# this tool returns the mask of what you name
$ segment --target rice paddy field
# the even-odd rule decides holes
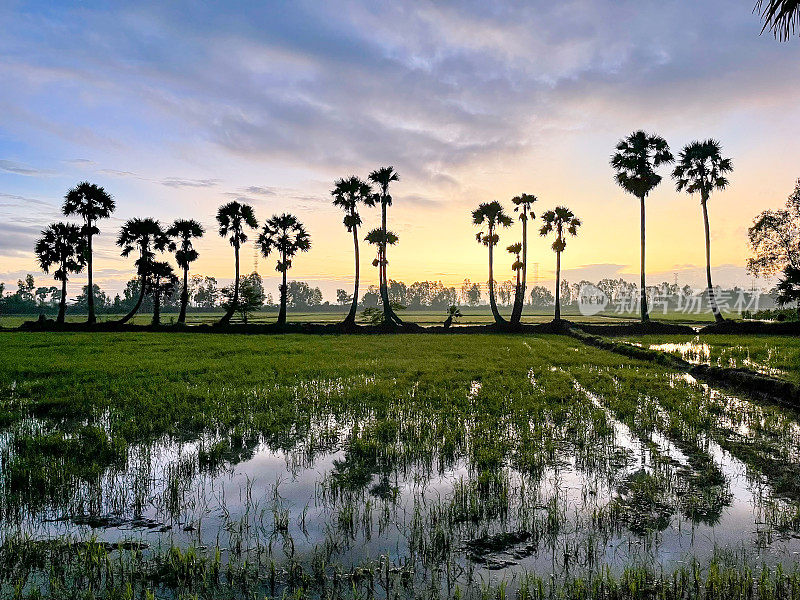
[[[683,373],[597,349],[565,336],[504,335],[278,336],[175,333],[5,333],[0,334],[0,597],[7,598],[521,598],[799,598],[800,592],[800,424],[797,412],[704,385]],[[732,344],[750,344],[750,360],[789,372],[796,364],[797,342],[786,338],[708,338],[711,360],[732,356]],[[634,341],[648,345],[668,342],[644,338]]]

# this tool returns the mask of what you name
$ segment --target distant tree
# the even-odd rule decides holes
[[[89,288],[93,290],[93,251],[92,244],[93,236],[100,233],[96,225],[97,221],[108,218],[115,211],[115,203],[111,195],[106,192],[103,187],[84,181],[67,192],[62,210],[65,216],[79,215],[84,221],[83,232],[85,239],[86,264]],[[88,302],[88,314],[87,321],[91,324],[97,322],[94,307],[94,298],[90,295]]]
[[[240,278],[239,287],[239,294],[236,300],[236,310],[240,315],[244,323],[248,324],[249,314],[262,308],[264,304],[265,300],[263,281],[258,273],[254,273]],[[223,303],[223,307],[229,310],[234,301],[234,290],[230,287],[226,287],[222,289]]]
[[[405,283],[401,281],[389,280],[388,285],[388,294],[391,305],[402,305],[406,306],[408,303],[408,289]]]
[[[507,306],[511,304],[515,289],[514,282],[510,280],[506,280],[496,285],[497,290],[497,294],[502,305]]]
[[[499,236],[496,231],[498,227],[509,227],[512,223],[512,219],[506,215],[500,203],[496,201],[482,203],[472,212],[473,224],[478,225],[486,225],[486,231],[480,231],[476,236],[477,241],[488,247],[489,261],[489,295],[491,308],[496,324],[501,325],[506,323],[505,319],[501,316],[498,310],[495,296],[493,266],[493,248],[499,241]]]
[[[337,304],[344,306],[348,304],[352,301],[352,296],[342,289],[337,289],[336,294]]]
[[[205,230],[201,224],[194,220],[179,219],[174,221],[166,233],[171,239],[170,250],[175,251],[176,262],[183,271],[183,283],[180,300],[180,311],[178,319],[179,324],[185,323],[187,306],[189,301],[189,282],[188,275],[190,264],[198,258],[198,252],[194,249],[192,240],[203,236]]]
[[[174,273],[172,266],[168,263],[163,261],[154,261],[149,265],[147,275],[145,281],[145,291],[153,299],[153,308],[152,325],[156,326],[160,325],[160,318],[162,302],[164,298],[169,296],[174,292],[178,285],[179,279]]]
[[[288,283],[287,288],[287,306],[297,309],[306,309],[313,307],[320,306],[322,302],[322,292],[318,287],[312,288],[307,282],[299,281],[293,281]]]
[[[380,292],[378,286],[370,285],[365,293],[362,298],[361,302],[362,306],[369,307],[373,307],[377,306],[380,301]],[[384,321],[383,320],[383,314],[380,310],[380,322]]]
[[[756,217],[752,225],[748,230],[749,243],[754,256],[748,259],[747,264],[748,271],[756,276],[770,276],[783,269],[789,265],[800,269],[800,179],[797,179],[793,193],[788,197],[785,209],[777,210],[766,210]]]
[[[783,274],[776,287],[777,293],[777,303],[782,306],[793,302],[796,303],[798,319],[800,319],[800,268],[788,264],[784,269]]]
[[[280,289],[281,298],[278,319],[278,325],[284,325],[286,321],[287,291],[287,272],[291,267],[293,257],[300,252],[307,252],[311,246],[310,236],[304,227],[294,215],[285,213],[280,215],[273,215],[265,224],[263,230],[257,239],[257,245],[264,257],[268,257],[273,250],[279,255],[275,270],[282,274],[282,283]]]
[[[725,174],[731,172],[733,168],[731,159],[721,157],[721,147],[718,141],[711,139],[707,140],[691,142],[680,152],[678,161],[673,172],[677,191],[686,190],[688,194],[700,193],[704,223],[706,250],[706,270],[709,301],[716,321],[720,323],[724,320],[717,305],[711,278],[710,245],[710,232],[707,203],[713,190],[723,190],[730,184]]]
[[[192,276],[200,278],[196,282],[196,290],[194,296],[194,300],[197,306],[211,308],[215,306],[220,293],[218,289],[218,283],[216,278],[208,276],[198,276]]]
[[[375,205],[376,199],[369,185],[357,177],[353,176],[347,179],[341,179],[335,182],[335,186],[331,193],[334,199],[333,204],[345,211],[343,222],[348,232],[353,234],[355,262],[355,275],[353,299],[349,313],[342,323],[347,326],[355,325],[359,284],[359,268],[360,262],[359,258],[358,229],[362,222],[358,209],[359,203],[371,207]]]
[[[62,286],[59,301],[59,309],[56,322],[60,324],[64,323],[66,306],[67,290],[67,283],[70,273],[78,273],[83,270],[86,263],[87,254],[85,246],[85,238],[80,227],[74,224],[60,223],[54,223],[41,232],[43,236],[36,242],[34,250],[40,266],[45,273],[49,273],[52,267],[57,267],[53,272],[54,279],[61,282]]]
[[[755,6],[755,11],[758,12],[764,21],[761,33],[765,31],[771,31],[777,40],[782,41],[787,41],[795,32],[800,22],[800,0],[758,0]]]
[[[480,285],[476,283],[472,283],[469,279],[465,279],[461,288],[461,298],[464,303],[474,307],[480,303],[481,297],[481,292]]]
[[[546,308],[554,305],[555,300],[553,294],[545,286],[535,286],[531,288],[530,297],[530,304],[536,308]]]
[[[222,325],[228,324],[237,307],[240,277],[239,276],[239,253],[241,245],[247,241],[246,227],[256,229],[258,225],[253,209],[250,205],[233,201],[222,206],[218,210],[216,217],[219,227],[219,234],[222,238],[227,236],[235,254],[235,270],[233,298],[225,313],[218,323]]]
[[[580,219],[569,209],[560,205],[553,210],[549,210],[544,213],[542,217],[544,223],[540,229],[540,236],[546,236],[555,231],[556,238],[552,245],[557,257],[556,264],[556,282],[555,287],[556,291],[555,304],[555,321],[560,321],[560,306],[561,284],[560,278],[561,262],[561,253],[566,249],[566,242],[565,233],[573,236],[577,235],[577,230],[581,225]]]
[[[81,311],[88,310],[88,304],[90,296],[94,298],[96,310],[98,308],[102,310],[106,309],[110,305],[109,297],[102,290],[98,284],[93,284],[93,289],[90,295],[88,285],[82,286],[81,293],[76,298],[73,308]]]
[[[455,305],[451,305],[448,309],[447,313],[447,317],[445,321],[443,326],[447,329],[451,326],[454,319],[461,318],[462,314],[459,308]]]
[[[378,252],[377,265],[379,269],[379,285],[384,314],[384,321],[388,323],[403,324],[392,308],[388,293],[387,261],[387,245],[397,244],[398,236],[387,229],[387,207],[392,205],[392,197],[389,193],[389,186],[392,182],[399,181],[399,177],[391,165],[376,170],[369,174],[369,180],[379,188],[376,196],[381,208],[381,229],[372,231],[367,237],[369,242],[378,245]],[[379,231],[379,235],[372,235]]]
[[[127,220],[121,229],[116,243],[121,249],[121,256],[126,257],[136,250],[140,253],[135,263],[139,277],[138,298],[131,310],[117,322],[123,324],[130,320],[140,308],[147,290],[146,281],[155,262],[155,252],[165,250],[170,241],[158,221],[151,218],[136,218]]]
[[[527,227],[529,219],[535,219],[535,215],[532,210],[532,206],[537,200],[536,196],[524,193],[511,199],[516,213],[519,212],[519,218],[522,223],[523,231],[521,249],[521,258],[518,251],[516,263],[520,265],[514,269],[517,273],[517,284],[515,292],[514,305],[511,317],[511,322],[512,326],[517,326],[520,322],[523,309],[527,279]]]
[[[638,130],[616,144],[616,152],[611,156],[611,166],[616,171],[615,180],[624,190],[640,200],[640,233],[641,237],[640,276],[640,313],[642,322],[649,321],[645,276],[645,199],[654,188],[661,182],[662,178],[656,171],[656,167],[673,162],[674,158],[665,139],[661,137]]]

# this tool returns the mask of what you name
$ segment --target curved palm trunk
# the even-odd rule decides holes
[[[57,324],[63,324],[65,321],[66,297],[67,289],[67,282],[66,277],[62,282],[61,296],[59,304],[59,310],[56,321]],[[64,269],[65,274],[67,269]]]
[[[496,324],[503,325],[507,322],[500,314],[497,307],[495,296],[493,273],[493,245],[491,241],[494,232],[490,230],[489,235],[490,240],[489,249],[489,283],[490,305]]]
[[[183,288],[181,296],[181,307],[178,319],[178,324],[184,324],[185,322],[187,307],[189,298],[188,289],[188,266],[184,267],[183,280]]]
[[[93,284],[93,277],[92,266],[93,262],[92,258],[92,237],[91,228],[92,226],[91,219],[87,219],[87,263],[88,285],[88,292],[87,296],[88,304],[88,312],[87,323],[92,324],[96,323]]]
[[[382,214],[382,223],[383,241],[380,247],[379,282],[381,300],[383,305],[384,321],[387,324],[391,324],[402,325],[402,321],[393,310],[388,295],[387,255],[387,246],[386,242],[387,228],[387,207],[385,202],[381,202]]]
[[[359,249],[357,227],[353,225],[354,254],[355,256],[355,277],[354,292],[351,307],[348,314],[343,323],[350,325],[354,325],[358,301],[359,277],[360,275],[359,262]]]
[[[157,282],[155,297],[154,295],[154,308],[152,320],[152,326],[160,326],[160,306],[161,298],[160,281]]]
[[[230,306],[219,322],[219,324],[225,325],[229,324],[232,317],[238,305],[239,287],[239,246],[238,244],[234,246],[235,254],[235,272],[234,293],[233,300]]]
[[[555,291],[556,291],[555,298],[555,312],[554,321],[561,321],[560,302],[560,252],[557,252],[556,278]]]
[[[649,315],[647,301],[645,277],[645,199],[643,195],[640,199],[641,203],[641,255],[640,290],[640,303],[641,321],[645,322],[649,321]]]
[[[701,202],[703,211],[706,251],[706,271],[708,291],[709,300],[716,322],[723,322],[724,318],[721,314],[717,305],[712,283],[710,260],[710,231],[707,207],[707,197],[704,197]]]
[[[285,268],[282,273],[282,283],[280,289],[280,308],[277,322],[280,327],[286,324],[287,310],[287,274]],[[286,262],[286,258],[284,253],[283,260],[284,266]]]
[[[511,324],[516,326],[520,324],[523,308],[526,288],[527,266],[527,217],[523,222],[522,255],[522,278],[520,282],[520,272],[517,273],[517,282],[514,306],[511,318]]]
[[[145,277],[143,274],[140,279],[140,293],[136,303],[134,307],[121,319],[116,324],[124,324],[130,320],[138,311],[143,301],[145,290]]]

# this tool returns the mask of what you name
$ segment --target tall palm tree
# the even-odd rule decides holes
[[[153,261],[149,267],[145,287],[148,294],[152,296],[153,302],[153,308],[152,325],[156,326],[160,325],[160,311],[162,298],[170,296],[173,292],[178,283],[178,279],[169,263],[162,261]]]
[[[524,263],[521,259],[521,253],[523,249],[523,243],[517,242],[507,247],[507,252],[515,256],[515,260],[511,268],[516,274],[515,298],[514,303],[514,308],[516,308],[517,299],[520,292],[521,284],[521,273],[524,267]],[[518,324],[514,322],[514,315],[512,311],[512,325]]]
[[[520,274],[518,269],[517,275],[518,283],[516,288],[514,306],[512,311],[511,322],[512,326],[516,326],[520,323],[523,307],[525,295],[527,278],[527,224],[529,219],[535,219],[535,215],[532,210],[532,206],[537,200],[536,196],[524,193],[511,199],[516,213],[519,212],[519,220],[522,222],[523,232],[521,248],[521,261],[518,256],[517,262],[521,262],[521,281],[519,276]]]
[[[566,246],[565,232],[573,236],[577,235],[577,230],[582,224],[579,218],[575,216],[571,210],[560,205],[553,210],[549,210],[542,214],[541,216],[544,223],[539,232],[541,236],[547,236],[550,232],[555,232],[556,238],[552,245],[553,249],[557,254],[556,267],[555,306],[555,321],[557,322],[561,320],[560,305],[560,281],[561,253],[565,250]]]
[[[499,236],[496,232],[498,227],[509,227],[512,223],[512,219],[506,214],[498,200],[487,203],[482,203],[472,212],[473,224],[486,226],[486,232],[481,231],[476,234],[477,241],[488,247],[489,261],[489,287],[490,305],[496,324],[501,325],[506,324],[506,320],[499,314],[496,303],[493,272],[493,248],[499,241]]]
[[[787,41],[794,33],[800,23],[800,0],[758,0],[754,10],[759,13],[764,21],[761,33],[767,30],[771,31],[778,41]]]
[[[380,168],[370,173],[369,180],[378,187],[377,197],[381,207],[381,236],[372,236],[379,248],[378,262],[379,272],[379,285],[384,314],[384,323],[402,325],[401,320],[392,309],[388,296],[387,255],[387,244],[396,244],[398,240],[397,235],[387,230],[387,207],[392,205],[392,197],[389,193],[390,182],[399,181],[399,175],[394,171],[393,166]]]
[[[358,227],[362,222],[358,209],[359,203],[371,207],[375,205],[376,199],[369,185],[355,176],[345,179],[341,179],[335,182],[335,186],[331,193],[334,198],[333,204],[341,208],[345,211],[343,222],[348,232],[353,234],[355,262],[355,275],[354,292],[350,310],[342,325],[354,326],[358,300],[359,278],[359,261]]]
[[[147,280],[155,262],[155,251],[164,251],[169,243],[169,239],[158,221],[151,218],[135,218],[127,220],[121,229],[116,243],[121,249],[121,256],[126,257],[136,250],[140,253],[135,263],[140,280],[139,296],[135,305],[117,324],[123,324],[130,320],[140,308],[147,289]]]
[[[173,241],[169,244],[170,250],[174,251],[178,266],[183,269],[183,286],[181,294],[181,306],[178,321],[179,325],[185,323],[186,313],[189,298],[188,285],[188,275],[190,264],[198,258],[198,252],[194,249],[192,239],[202,237],[205,231],[202,225],[194,220],[179,219],[174,221],[166,233]]]
[[[87,297],[88,303],[88,313],[87,322],[91,324],[96,322],[94,299],[93,274],[93,257],[92,240],[94,235],[100,232],[96,225],[97,220],[108,218],[115,209],[115,203],[111,195],[106,192],[103,187],[84,181],[67,192],[63,206],[62,211],[65,216],[79,215],[84,221],[83,233],[86,239],[88,287]]]
[[[616,172],[615,180],[624,190],[640,199],[640,232],[641,236],[640,279],[640,311],[642,323],[649,320],[645,276],[645,199],[654,188],[661,182],[662,178],[655,170],[660,165],[673,162],[674,158],[665,139],[639,130],[631,134],[616,145],[616,152],[612,155],[610,164]]]
[[[216,217],[219,227],[219,235],[223,237],[228,236],[230,244],[234,247],[235,261],[234,295],[230,306],[219,322],[221,326],[229,323],[233,314],[237,310],[239,294],[239,274],[240,266],[239,253],[241,245],[246,242],[248,238],[245,232],[245,226],[256,229],[258,225],[253,209],[250,205],[233,201],[222,206],[218,210]]]
[[[86,263],[86,256],[85,239],[82,229],[78,225],[63,223],[53,223],[46,229],[42,231],[42,237],[36,242],[34,250],[43,271],[47,274],[51,267],[55,265],[56,269],[53,273],[54,278],[62,283],[61,295],[59,302],[59,310],[56,323],[63,324],[65,319],[68,273],[79,273],[84,267]]]
[[[266,259],[274,249],[279,256],[275,271],[282,273],[282,283],[280,287],[280,306],[278,318],[278,325],[282,327],[286,322],[287,290],[287,272],[292,264],[292,258],[299,252],[307,252],[311,246],[310,236],[295,215],[285,213],[280,215],[274,215],[266,221],[256,243],[262,254]]]
[[[718,309],[712,283],[710,260],[710,232],[707,203],[713,190],[724,190],[730,182],[724,175],[731,172],[733,168],[731,159],[721,157],[721,144],[712,138],[704,141],[694,141],[687,145],[680,153],[672,175],[676,182],[677,192],[685,189],[688,194],[699,193],[703,213],[706,250],[706,271],[709,301],[716,321],[721,323],[724,319]]]

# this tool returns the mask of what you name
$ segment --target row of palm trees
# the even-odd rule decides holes
[[[206,233],[201,224],[191,219],[179,219],[165,229],[153,218],[135,218],[124,222],[117,240],[123,257],[138,253],[135,263],[140,282],[137,303],[118,323],[126,323],[138,312],[146,293],[154,297],[154,324],[159,322],[160,299],[171,292],[179,282],[168,262],[156,260],[156,252],[172,251],[183,276],[179,323],[185,323],[190,265],[199,257],[192,242]],[[63,207],[65,216],[80,216],[83,224],[55,223],[44,230],[34,249],[42,268],[63,284],[57,323],[64,320],[68,274],[88,270],[88,323],[95,323],[92,269],[92,239],[99,232],[97,222],[111,215],[115,208],[114,200],[102,187],[83,181],[67,193]],[[353,237],[355,266],[354,290],[350,309],[343,322],[344,326],[355,326],[360,278],[359,228],[363,223],[359,210],[361,206],[381,208],[381,226],[368,232],[364,239],[378,250],[372,264],[378,268],[383,321],[388,326],[402,327],[404,323],[394,311],[388,295],[387,247],[398,243],[398,236],[387,228],[388,208],[393,203],[389,187],[400,178],[392,166],[373,170],[365,181],[354,175],[336,181],[332,190],[333,204],[344,211],[343,225]],[[641,320],[649,321],[645,281],[645,200],[662,179],[656,169],[675,160],[664,137],[637,130],[618,143],[610,160],[618,185],[640,200],[641,230]],[[473,223],[481,228],[475,239],[488,248],[490,306],[497,325],[516,327],[520,325],[526,289],[527,271],[528,222],[536,217],[533,211],[536,196],[525,193],[511,199],[522,226],[522,240],[506,247],[515,258],[512,268],[516,273],[516,289],[510,321],[501,316],[497,307],[494,285],[494,248],[499,242],[499,229],[511,226],[513,221],[498,201],[482,203],[472,212]],[[732,170],[731,160],[722,156],[719,141],[710,140],[690,142],[681,152],[672,173],[677,190],[699,195],[703,213],[706,247],[706,269],[709,300],[716,320],[723,320],[714,296],[710,266],[710,232],[707,204],[713,191],[723,189],[729,184],[725,174]],[[284,213],[267,219],[256,240],[256,246],[263,256],[277,255],[276,271],[281,272],[279,325],[286,324],[287,273],[295,256],[311,248],[310,236],[296,216]],[[220,207],[216,216],[220,236],[227,238],[234,250],[235,271],[232,299],[219,324],[229,323],[239,304],[240,248],[247,241],[249,230],[259,228],[253,207],[234,200]],[[560,321],[560,282],[561,254],[566,248],[567,236],[576,236],[582,221],[567,207],[559,206],[542,214],[541,236],[555,235],[552,248],[556,254],[555,320]]]

